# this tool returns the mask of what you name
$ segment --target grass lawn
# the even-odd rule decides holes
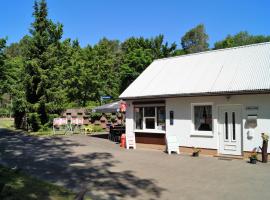
[[[74,199],[75,194],[65,188],[48,183],[29,176],[25,174],[20,172],[16,172],[13,170],[7,168],[0,165],[0,199],[7,200],[38,200],[42,199],[55,200]]]
[[[14,129],[14,120],[9,118],[0,118],[0,128],[3,128]]]

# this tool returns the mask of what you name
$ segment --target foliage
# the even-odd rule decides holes
[[[258,158],[258,153],[255,151],[254,151],[250,154],[250,158],[253,159],[257,160]]]
[[[7,68],[5,67],[5,63],[6,55],[4,53],[4,49],[6,45],[6,40],[0,38],[0,73],[1,71],[0,76],[0,94],[3,94],[5,90],[5,86],[6,86],[5,84],[7,72]]]
[[[207,43],[209,37],[208,36],[205,31],[205,28],[203,24],[199,24],[199,25],[189,31],[181,38],[181,42],[183,50],[187,53],[195,53],[204,51],[208,50],[208,45],[209,47],[208,41]]]
[[[93,112],[90,114],[90,118],[92,122],[97,121],[95,120],[100,120],[101,116],[102,118],[102,113]]]
[[[223,40],[216,42],[214,46],[214,49],[219,49],[233,47],[241,46],[246,45],[258,43],[265,42],[269,42],[270,40],[270,36],[256,35],[254,36],[245,31],[242,31],[238,33],[232,36],[233,35],[229,35]]]
[[[112,115],[111,118],[111,122],[114,123],[117,121],[117,117],[114,115]]]
[[[200,148],[195,147],[192,148],[193,152],[194,153],[198,153],[202,151],[199,149]]]
[[[28,121],[29,125],[30,126],[32,131],[36,132],[37,131],[41,128],[41,123],[40,118],[38,113],[29,113],[28,117]]]
[[[265,133],[262,133],[261,138],[262,136],[263,141],[267,141],[267,143],[269,139],[269,135]]]
[[[23,200],[46,199],[57,199],[61,200],[68,199],[74,199],[75,194],[65,188],[48,183],[29,176],[23,173],[12,170],[7,168],[0,165],[0,199],[19,199]]]
[[[0,127],[3,128],[12,129],[14,126],[14,120],[13,120],[9,118],[0,118]]]

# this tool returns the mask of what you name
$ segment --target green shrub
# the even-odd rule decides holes
[[[93,132],[103,132],[104,131],[102,127],[99,125],[93,125]]]
[[[112,114],[110,113],[106,113],[105,116],[108,121],[111,120]]]
[[[38,114],[39,113],[29,113],[28,116],[28,123],[32,130],[32,131],[36,132],[37,131],[41,128],[41,123],[40,118]]]
[[[116,118],[117,117],[113,115],[111,118],[111,122],[114,123],[117,121]]]
[[[102,113],[94,113],[96,112],[92,113],[91,112],[90,117],[92,122],[94,122],[96,120],[100,120],[101,116],[102,118]]]
[[[47,128],[48,127],[52,127],[53,125],[53,120],[54,118],[58,118],[60,116],[57,114],[49,114],[48,119],[48,123],[45,124]]]

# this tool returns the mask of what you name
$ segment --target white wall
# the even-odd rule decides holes
[[[132,101],[126,101],[127,106],[126,115],[126,134],[134,134],[133,129],[134,131],[134,124],[133,115],[134,117],[133,110],[133,106]]]
[[[166,134],[173,134],[177,136],[178,140],[180,146],[186,146],[190,147],[194,146],[203,148],[207,148],[218,149],[219,145],[218,124],[218,106],[226,104],[240,104],[242,109],[242,117],[243,151],[250,151],[254,148],[262,145],[261,133],[263,132],[270,133],[270,94],[266,94],[264,95],[236,95],[232,96],[229,100],[224,96],[200,97],[194,97],[170,98],[166,99],[166,114],[167,118],[166,123]],[[191,104],[194,103],[203,103],[201,102],[213,103],[213,136],[211,137],[193,136],[191,114]],[[250,130],[245,127],[245,124],[248,112],[246,109],[247,106],[258,106],[259,110],[251,112],[257,112],[258,115],[257,126],[253,131],[253,138],[248,137],[248,131]],[[168,117],[170,111],[174,111],[174,125],[170,125]],[[270,147],[268,147],[268,151],[270,152]]]

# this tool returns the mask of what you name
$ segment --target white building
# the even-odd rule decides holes
[[[200,147],[205,153],[216,154],[220,154],[243,155],[262,145],[261,133],[270,133],[270,43],[257,44],[226,49],[209,51],[187,55],[155,60],[119,97],[127,101],[126,127],[126,133],[131,135],[135,134],[137,143],[165,144],[165,136],[174,135],[176,136],[181,151],[189,151],[191,147]]]

